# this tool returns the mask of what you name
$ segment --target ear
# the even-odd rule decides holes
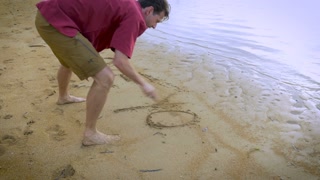
[[[149,6],[145,8],[145,14],[148,15],[153,14],[154,8],[151,6]]]

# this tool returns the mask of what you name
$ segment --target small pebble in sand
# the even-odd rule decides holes
[[[206,127],[202,129],[202,132],[207,132],[208,131],[208,127]]]

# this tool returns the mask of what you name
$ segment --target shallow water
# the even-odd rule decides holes
[[[207,55],[220,56],[228,59],[227,63],[223,58],[220,63],[231,67],[235,67],[244,71],[253,72],[269,78],[270,80],[286,86],[287,90],[295,92],[304,92],[313,102],[314,107],[320,103],[320,97],[319,93],[320,89],[320,43],[317,37],[320,37],[320,28],[317,24],[320,14],[316,11],[320,5],[320,1],[293,1],[287,0],[279,1],[273,0],[261,2],[249,0],[224,1],[206,0],[195,1],[193,0],[170,0],[172,10],[169,21],[159,24],[156,29],[147,31],[146,36],[150,36],[157,41],[162,41],[176,47],[185,47],[204,50]],[[218,62],[217,57],[213,60]]]
[[[295,162],[308,164],[311,172],[319,165],[320,138],[320,43],[316,37],[320,37],[320,27],[316,23],[320,17],[316,10],[320,5],[320,1],[308,1],[270,0],[265,2],[249,0],[227,0],[223,1],[209,0],[170,0],[172,11],[169,21],[159,24],[155,30],[148,30],[141,38],[151,43],[150,48],[158,48],[162,61],[174,58],[177,62],[168,64],[166,71],[157,67],[160,72],[168,72],[164,78],[171,77],[170,81],[177,79],[175,85],[184,87],[201,99],[201,103],[194,107],[206,107],[221,115],[223,120],[233,126],[233,131],[237,128],[236,124],[246,127],[250,126],[253,134],[264,139],[260,146],[268,153],[270,148],[277,154],[282,154],[287,158]],[[206,125],[214,127],[220,122],[213,122]],[[163,47],[168,47],[167,51],[163,51]]]

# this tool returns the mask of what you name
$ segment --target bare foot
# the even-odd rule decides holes
[[[108,144],[115,142],[120,140],[120,136],[118,135],[107,135],[100,132],[98,132],[88,137],[84,137],[82,141],[82,144],[85,146],[95,145]]]
[[[61,105],[73,103],[78,103],[86,101],[86,99],[84,98],[72,96],[67,97],[69,98],[63,99],[59,99],[57,102],[58,105]]]

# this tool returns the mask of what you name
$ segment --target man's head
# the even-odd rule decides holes
[[[138,0],[143,10],[143,11],[147,26],[150,27],[155,28],[157,24],[158,23],[169,19],[170,7],[169,2],[168,4],[167,0]]]

